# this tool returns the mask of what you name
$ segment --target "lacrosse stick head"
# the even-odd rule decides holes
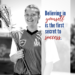
[[[1,5],[0,9],[1,15],[2,20],[3,19],[6,24],[7,27],[9,27],[10,23],[10,11],[6,5]]]

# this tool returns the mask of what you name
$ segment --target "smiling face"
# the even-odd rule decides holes
[[[25,19],[28,26],[29,27],[33,28],[38,26],[37,25],[39,19],[39,15],[36,8],[27,8],[25,11]]]

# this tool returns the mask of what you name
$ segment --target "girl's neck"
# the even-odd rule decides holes
[[[31,32],[33,32],[37,30],[37,27],[33,28],[29,27],[26,28]]]

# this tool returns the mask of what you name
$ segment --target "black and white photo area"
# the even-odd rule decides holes
[[[8,5],[11,9],[12,20],[15,21],[15,24],[16,24],[16,29],[18,29],[20,25],[23,28],[22,26],[26,27],[26,23],[23,22],[25,20],[25,17],[26,15],[25,15],[25,9],[29,4],[30,1],[28,2],[28,4],[26,4],[27,1],[23,0],[23,2],[21,0],[13,0],[13,1],[8,0],[8,2],[4,0],[4,1],[2,1],[2,3]],[[29,31],[26,32],[25,30],[25,33],[26,33],[23,37],[25,36],[26,39],[28,37],[29,38],[29,40],[28,39],[26,40],[27,43],[26,44],[25,47],[31,50],[31,52],[29,50],[26,51],[26,55],[25,55],[26,57],[25,58],[26,58],[26,61],[29,62],[27,63],[29,67],[31,69],[32,73],[36,73],[36,72],[34,72],[34,68],[33,67],[36,67],[36,65],[34,60],[36,60],[35,57],[33,58],[33,56],[35,56],[33,53],[33,51],[31,50],[32,49],[33,41],[32,40],[34,40],[34,37],[35,37],[36,33],[38,33],[38,30],[35,31],[34,33],[34,35],[31,36],[31,34],[29,34]],[[13,46],[10,53],[10,60],[12,57],[11,57],[12,55],[11,54],[14,53],[16,51],[15,46]],[[34,14],[33,13],[31,15],[29,13],[28,16],[34,16],[35,17],[35,19],[38,18],[38,14],[34,12]],[[39,3],[40,1],[38,1],[37,2],[33,0],[31,2],[30,4],[32,3],[32,4],[35,4],[37,6],[37,4],[40,5],[40,3]],[[41,71],[41,68],[39,70],[37,70],[37,72],[39,72],[39,75],[40,75],[41,72],[40,71]],[[21,69],[21,67],[23,67],[23,66],[20,66],[20,64],[18,65],[19,68],[18,69]],[[14,71],[15,72],[15,74],[17,73],[18,74],[20,73],[20,71],[16,72],[16,71]],[[42,53],[40,52],[41,50],[38,50],[40,55]],[[30,37],[31,37],[31,41],[29,45]],[[28,56],[28,58],[31,58],[31,59],[27,59],[27,56]],[[30,63],[32,63],[33,62],[33,64],[31,66]],[[39,66],[41,66],[38,64],[37,68]],[[38,10],[37,8],[35,8],[35,11],[36,9]],[[27,34],[28,36],[25,36]],[[40,64],[41,64],[41,61],[40,61]],[[36,71],[36,68],[35,68],[35,71]],[[32,11],[30,10],[31,11],[30,13],[31,13]],[[26,10],[28,12],[28,10]],[[28,51],[30,52],[28,53]],[[29,54],[27,55],[27,53]],[[40,56],[38,56],[39,58]],[[36,20],[37,23],[37,20]],[[36,42],[36,39],[35,42]],[[37,53],[36,56],[37,56]],[[34,66],[33,66],[34,63]],[[19,1],[21,1],[19,2]],[[16,4],[18,4],[16,5]],[[30,46],[28,47],[28,46]],[[36,52],[38,52],[36,51]],[[13,54],[13,55],[15,55]],[[18,2],[18,3],[17,2]],[[21,2],[22,2],[22,3]],[[36,3],[36,4],[35,3]],[[32,6],[31,6],[32,7]],[[34,7],[33,7],[34,8]],[[16,31],[17,31],[17,30]],[[29,37],[28,36],[29,36]],[[33,36],[34,36],[34,37]],[[33,37],[33,38],[32,37]],[[28,43],[28,44],[27,44]],[[31,48],[30,47],[31,47]],[[29,56],[30,55],[30,56]],[[17,56],[18,57],[18,56]],[[37,58],[37,57],[36,57]],[[31,59],[32,59],[32,60]],[[33,60],[34,59],[34,60]],[[31,61],[30,60],[31,60]],[[17,62],[16,62],[17,63]],[[29,63],[29,64],[28,63]],[[31,67],[32,66],[32,67]],[[32,68],[33,68],[33,69]],[[15,69],[14,69],[15,70]],[[32,71],[33,70],[33,71]]]
[[[70,28],[71,26],[70,31],[71,35],[70,36],[70,48],[71,46],[70,53],[70,57],[71,55],[70,60],[70,72],[75,74],[75,7],[74,9],[75,5],[75,0],[71,0],[71,16],[70,14],[71,18],[71,24]]]

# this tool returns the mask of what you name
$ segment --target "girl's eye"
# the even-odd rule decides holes
[[[32,14],[32,16],[36,16],[36,14]]]
[[[35,14],[28,15],[30,14],[25,14],[26,17],[32,16],[30,17],[33,17],[37,15]]]

